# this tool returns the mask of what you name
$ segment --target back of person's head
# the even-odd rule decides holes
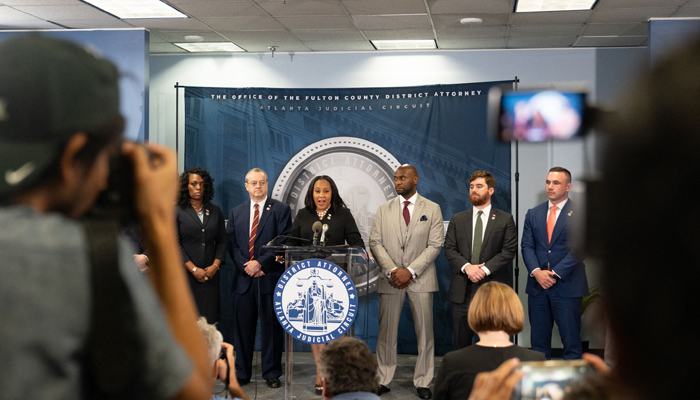
[[[223,340],[223,336],[218,330],[215,325],[208,323],[205,317],[201,317],[197,320],[197,324],[205,340],[212,366],[219,358],[221,353]]]
[[[326,382],[326,388],[332,396],[350,392],[376,392],[378,386],[377,367],[376,359],[372,354],[366,344],[360,340],[349,337],[345,337],[332,342],[325,346],[320,357],[321,375]]]
[[[489,282],[484,284],[479,288],[470,305],[468,313],[468,323],[472,330],[476,332],[497,331],[504,331],[510,335],[514,335],[522,331],[524,320],[523,308],[517,295],[511,287],[502,283],[496,282]]]
[[[700,253],[696,250],[700,239],[700,210],[691,191],[700,181],[700,46],[700,41],[661,62],[640,80],[618,118],[606,129],[602,187],[600,192],[604,197],[595,211],[601,226],[602,259],[604,266],[602,280],[606,308],[615,346],[616,372],[628,389],[636,390],[636,398],[679,398],[697,392],[696,383],[700,373],[700,347],[696,344],[698,331],[695,324],[695,311],[700,309],[700,296],[696,296],[700,281]]]
[[[124,122],[119,111],[118,71],[113,64],[72,42],[51,38],[37,34],[30,34],[0,42],[0,170],[7,172],[0,182],[0,198],[7,198],[13,194],[56,180],[60,173],[59,161],[71,138],[78,133],[86,134],[87,140],[74,157],[87,171],[101,151],[120,137]]]

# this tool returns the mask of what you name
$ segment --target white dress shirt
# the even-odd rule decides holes
[[[251,198],[250,209],[249,230],[248,229],[249,235],[252,230],[254,217],[255,209],[254,205],[257,204],[259,205],[258,209],[259,217],[259,221],[262,217],[263,211],[267,198],[267,196],[265,196],[265,198],[259,202],[258,203],[254,203]]]

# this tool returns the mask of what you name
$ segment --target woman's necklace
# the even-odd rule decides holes
[[[193,205],[191,205],[195,210],[198,214],[204,213],[203,212],[203,204],[198,208]]]
[[[328,210],[327,208],[326,210],[320,211],[316,211],[319,218],[319,219],[323,219],[326,214]]]

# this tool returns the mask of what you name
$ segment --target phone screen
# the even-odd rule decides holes
[[[520,141],[539,142],[549,140],[569,140],[583,135],[582,126],[586,102],[584,92],[567,92],[551,90],[543,91],[509,91],[504,93],[500,100],[500,108],[498,126],[498,135],[500,140],[505,141],[515,140]]]
[[[516,400],[559,400],[564,398],[566,394],[570,392],[572,384],[593,372],[592,367],[586,362],[582,360],[566,361],[525,362],[518,368],[524,372],[522,380],[516,387],[512,399]]]

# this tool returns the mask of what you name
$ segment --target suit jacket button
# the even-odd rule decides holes
[[[205,245],[205,243],[200,244],[204,247]]]
[[[551,250],[548,250],[548,253],[551,253]]]
[[[205,232],[205,229],[200,230],[203,232]]]

